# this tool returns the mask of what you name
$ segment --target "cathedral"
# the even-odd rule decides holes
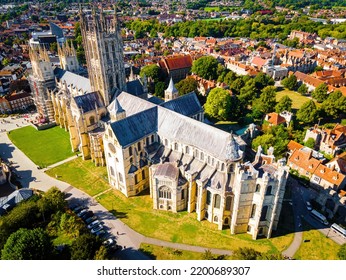
[[[244,152],[246,144],[241,137],[221,130],[204,123],[204,112],[195,92],[179,96],[172,79],[165,93],[165,101],[148,95],[146,78],[138,79],[126,79],[123,55],[123,48],[119,25],[116,15],[108,15],[94,9],[89,15],[80,10],[80,20],[88,71],[88,79],[80,75],[76,52],[73,45],[64,44],[57,48],[61,66],[52,68],[46,49],[30,50],[30,57],[32,64],[32,74],[28,77],[37,109],[42,120],[55,123],[69,132],[72,150],[81,153],[83,159],[90,159],[97,165],[106,166],[110,185],[128,197],[137,195],[145,189],[149,189],[154,209],[176,212],[181,211],[195,212],[198,220],[206,220],[217,225],[219,230],[229,228],[231,234],[248,233],[255,239],[261,236],[269,238],[277,227],[289,169],[282,160],[276,161],[270,148],[266,156],[259,147],[254,162],[244,162]]]

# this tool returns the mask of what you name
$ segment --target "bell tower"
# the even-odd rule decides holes
[[[70,71],[74,73],[78,73],[79,71],[79,65],[75,49],[72,42],[70,47],[67,41],[66,42],[66,43],[61,46],[58,43],[58,54],[61,68],[65,70]]]
[[[126,91],[126,79],[123,55],[123,44],[120,29],[120,24],[118,21],[116,13],[116,8],[114,8],[114,15],[108,15],[104,14],[103,10],[98,11],[93,7],[91,15],[86,15],[80,8],[81,28],[90,82],[93,91],[99,91],[107,107],[109,105],[117,89],[122,91]]]

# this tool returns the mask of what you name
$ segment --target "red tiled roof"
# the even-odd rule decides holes
[[[277,113],[274,112],[272,113],[267,114],[267,121],[273,125],[277,125],[282,124],[286,122],[285,118],[281,116]]]
[[[291,139],[287,146],[289,151],[299,150],[304,147],[304,146],[297,142],[292,140]]]
[[[168,69],[169,70],[173,70],[187,68],[191,68],[192,66],[192,59],[190,55],[185,55],[183,56],[176,56],[164,58],[159,62],[160,66]]]
[[[263,67],[263,66],[266,62],[266,60],[265,60],[260,57],[255,57],[253,58],[251,63],[259,68]]]

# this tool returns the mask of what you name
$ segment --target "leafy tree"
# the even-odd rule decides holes
[[[159,81],[155,83],[155,95],[159,97],[164,97],[164,91],[166,87],[166,84],[164,82],[160,81]]]
[[[237,76],[235,72],[231,71],[229,71],[225,76],[223,82],[230,86],[237,78]]]
[[[107,248],[104,247],[106,246],[101,245],[103,246],[99,246],[101,247],[96,251],[94,259],[97,260],[106,260],[110,257],[107,256],[109,255],[108,252]]]
[[[57,187],[53,187],[49,189],[37,203],[38,206],[40,210],[46,217],[50,217],[50,215],[58,211],[64,211],[67,207],[67,203],[64,196],[64,193],[60,191]]]
[[[255,100],[257,97],[257,90],[254,79],[251,79],[247,81],[244,87],[240,90],[239,99],[240,101],[243,105],[245,107],[251,104],[253,100]]]
[[[232,99],[230,92],[221,88],[215,88],[210,91],[206,102],[204,106],[205,112],[208,116],[214,118],[218,120],[225,120],[229,119],[230,115],[230,111]]]
[[[321,66],[316,66],[314,70],[314,72],[318,71],[322,71],[323,69],[323,67]]]
[[[313,149],[314,149],[315,145],[315,140],[313,138],[309,138],[304,144],[305,146],[310,148]]]
[[[238,79],[234,80],[230,86],[230,88],[234,94],[239,94],[241,89],[244,87],[244,83],[242,79],[240,78],[236,78]]]
[[[95,254],[97,250],[99,250],[101,244],[100,243],[93,235],[89,234],[82,234],[74,240],[71,246],[71,259],[74,260],[91,260],[95,258]]]
[[[323,83],[321,84],[315,88],[315,89],[312,93],[312,97],[319,103],[320,103],[327,99],[328,95],[327,93],[328,91],[328,86],[325,84]]]
[[[344,244],[340,247],[338,252],[337,254],[339,259],[342,260],[346,260],[346,243]]]
[[[243,247],[245,248],[240,248],[234,251],[232,255],[232,259],[235,260],[255,260],[259,258],[261,254],[261,253],[251,248]]]
[[[307,95],[308,91],[308,88],[304,83],[300,85],[297,91],[302,95]]]
[[[49,50],[52,52],[56,53],[57,51],[57,44],[58,43],[54,42],[50,44],[50,46]]]
[[[292,74],[288,77],[284,78],[281,82],[282,85],[286,88],[290,90],[294,90],[296,88],[297,84],[297,80],[296,76]]]
[[[287,111],[291,111],[292,109],[292,104],[293,102],[291,98],[288,97],[290,96],[284,95],[279,101],[275,107],[275,111],[278,113],[282,113],[281,112],[286,110]]]
[[[275,83],[273,79],[264,73],[263,72],[259,72],[261,73],[257,74],[255,78],[254,78],[256,86],[257,89],[261,90],[266,87],[269,86],[273,86]]]
[[[310,124],[315,122],[318,116],[318,111],[315,103],[311,100],[308,100],[310,101],[305,102],[297,112],[297,120],[307,124]]]
[[[157,82],[159,79],[159,75],[160,69],[158,65],[154,64],[150,64],[143,67],[140,71],[140,75],[142,78],[145,74],[147,77],[147,78],[153,80],[151,81]]]
[[[37,228],[32,230],[22,228],[11,234],[6,243],[1,253],[1,259],[6,260],[47,260],[52,258],[53,246],[51,241],[49,237],[45,231],[41,228]]]
[[[4,58],[2,61],[2,65],[5,66],[9,65],[11,61],[10,60],[9,58]]]
[[[327,99],[323,102],[321,108],[324,113],[329,117],[333,118],[337,118],[341,113],[346,111],[346,97],[342,95],[341,91],[336,91],[329,94]]]
[[[191,71],[201,77],[205,79],[217,80],[218,61],[214,57],[210,56],[203,56],[193,62],[192,68]]]
[[[198,85],[197,81],[193,78],[191,77],[187,77],[179,82],[175,85],[179,92],[179,95],[183,95],[197,90]]]
[[[266,114],[272,112],[275,107],[276,103],[276,88],[273,86],[268,86],[263,89],[261,94],[259,98],[253,102],[253,107],[264,114]]]

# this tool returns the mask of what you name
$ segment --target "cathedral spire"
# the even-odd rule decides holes
[[[172,78],[171,77],[170,82],[168,87],[165,91],[165,101],[167,101],[175,99],[178,97],[178,91],[175,86]]]

